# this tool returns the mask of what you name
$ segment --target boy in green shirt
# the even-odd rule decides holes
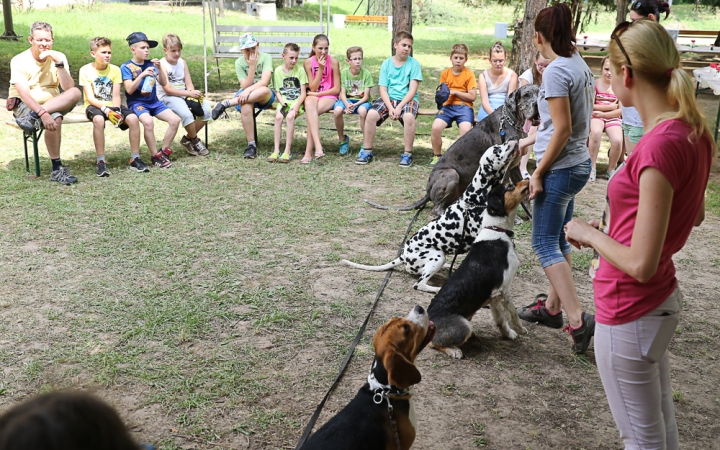
[[[334,118],[340,143],[339,154],[346,155],[349,151],[349,137],[344,134],[344,114],[359,114],[361,131],[363,132],[367,113],[371,107],[370,88],[375,85],[370,72],[362,67],[363,53],[362,47],[354,46],[347,49],[346,53],[348,66],[341,71],[341,90],[339,98],[334,107]]]
[[[289,163],[291,159],[291,148],[294,131],[295,120],[303,111],[303,105],[306,95],[306,89],[308,82],[307,74],[302,67],[297,67],[297,63],[300,49],[298,45],[289,42],[284,48],[282,57],[285,62],[274,70],[273,79],[274,94],[280,104],[276,112],[274,128],[274,152],[267,158],[267,162],[274,162]],[[282,134],[282,127],[283,119],[287,119],[286,143],[285,150],[280,156],[280,142]]]
[[[212,111],[212,117],[214,121],[224,112],[227,107],[234,106],[241,112],[241,121],[247,139],[248,145],[244,153],[244,158],[255,159],[257,151],[253,125],[255,108],[262,110],[269,108],[275,100],[274,92],[269,88],[273,72],[271,56],[265,53],[259,52],[258,43],[252,33],[247,33],[240,37],[240,48],[243,54],[235,63],[236,71],[241,88],[232,99],[219,102]]]

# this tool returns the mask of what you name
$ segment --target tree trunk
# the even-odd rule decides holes
[[[393,0],[392,5],[393,29],[393,38],[398,32],[403,31],[410,33],[412,33],[412,0]],[[391,37],[391,51],[392,55],[396,54]]]
[[[515,34],[513,38],[513,49],[510,66],[516,73],[520,74],[529,68],[533,64],[535,55],[537,51],[534,44],[535,36],[534,21],[539,12],[547,6],[547,0],[526,0],[525,14],[522,23],[522,27],[515,26]]]
[[[628,0],[617,0],[617,9],[616,22],[616,26],[625,21],[626,21],[626,18],[630,1]]]

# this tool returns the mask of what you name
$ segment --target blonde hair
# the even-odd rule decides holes
[[[170,33],[165,35],[162,39],[163,49],[169,50],[177,47],[182,50],[183,46],[181,40],[176,34]]]
[[[364,56],[362,47],[358,46],[353,46],[349,48],[348,48],[346,52],[347,59],[349,60],[352,54],[355,53],[361,53],[361,56],[365,57]]]
[[[609,59],[616,73],[620,71],[622,65],[629,66],[633,75],[664,90],[668,104],[679,109],[676,113],[667,113],[660,116],[659,121],[678,119],[690,125],[694,130],[689,139],[694,140],[706,133],[711,136],[710,129],[703,113],[699,108],[694,95],[695,89],[693,82],[684,70],[680,68],[680,57],[674,42],[669,33],[658,23],[649,19],[640,19],[632,24],[618,37],[630,60],[630,64],[615,40],[611,40],[609,46]],[[712,143],[714,157],[717,153],[717,148],[713,139],[709,138]]]
[[[506,49],[502,43],[503,42],[497,41],[491,48],[489,54],[490,52],[489,56],[492,57],[492,54],[497,53],[503,53],[504,57],[507,58],[507,53]]]
[[[464,55],[467,60],[469,52],[468,48],[465,44],[461,43],[460,43],[458,44],[453,45],[450,56],[452,56],[455,54],[459,54]]]

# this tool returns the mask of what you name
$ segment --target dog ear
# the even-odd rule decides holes
[[[418,384],[421,380],[421,375],[418,369],[403,355],[393,350],[389,350],[385,355],[383,363],[388,373],[388,383],[401,389],[406,389],[413,385]]]
[[[487,205],[487,210],[490,215],[496,217],[501,217],[507,215],[504,206],[504,198],[505,188],[503,184],[493,187],[488,196]]]

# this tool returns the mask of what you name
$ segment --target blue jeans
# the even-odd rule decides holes
[[[573,217],[575,195],[580,192],[588,181],[591,169],[591,162],[589,158],[588,160],[573,167],[548,171],[543,180],[543,191],[534,199],[533,208],[533,219],[532,248],[539,259],[543,268],[566,261],[564,255],[571,253],[571,247],[565,238],[564,227]]]

